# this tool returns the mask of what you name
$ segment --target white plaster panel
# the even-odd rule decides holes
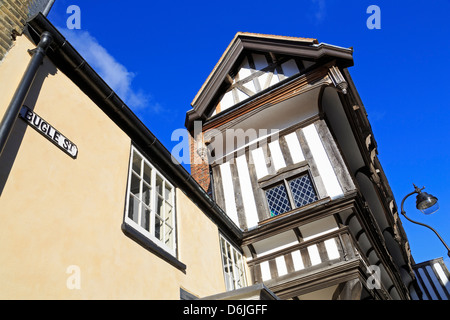
[[[268,175],[268,171],[267,167],[266,162],[262,148],[258,148],[251,151],[257,177],[259,179],[263,177]]]
[[[245,154],[236,158],[236,163],[243,200],[243,203],[245,212],[247,227],[250,228],[258,225],[258,221],[257,209],[254,196],[248,168]]]
[[[271,278],[270,268],[269,263],[268,261],[263,261],[265,262],[260,263],[260,266],[262,278],[263,281],[270,280]]]
[[[446,288],[449,293],[450,293],[450,283],[447,278],[442,267],[439,263],[437,263],[437,262],[433,264],[434,269],[435,269],[437,274],[442,282],[444,287]]]
[[[280,257],[275,258],[275,260],[277,268],[278,276],[282,276],[288,273],[285,261],[284,256],[280,256]]]
[[[296,250],[291,253],[292,258],[295,271],[301,270],[304,269],[303,259],[302,261],[302,259],[300,250]]]
[[[312,246],[308,246],[307,248],[312,266],[322,263],[321,262],[320,256],[317,245],[310,245]]]
[[[254,60],[255,68],[256,70],[260,70],[268,66],[268,64],[267,60],[264,55],[258,54],[252,54],[253,60]]]
[[[326,190],[329,196],[333,199],[343,196],[343,192],[340,185],[331,163],[325,150],[321,140],[314,124],[312,124],[302,129],[306,140],[310,149],[320,175],[324,184]]]
[[[232,92],[230,91],[226,93],[225,94],[222,99],[220,103],[221,111],[225,110],[234,105],[234,101],[233,99]]]
[[[287,77],[289,77],[299,73],[298,67],[293,59],[290,60],[282,64],[281,66],[283,70],[284,75]]]
[[[338,248],[336,242],[334,238],[333,238],[325,241],[324,242],[327,253],[329,260],[338,259],[340,256]]]
[[[224,193],[225,206],[225,210],[227,214],[236,225],[239,226],[239,224],[236,206],[232,176],[229,162],[226,162],[220,165],[220,169],[222,180],[222,185]]]
[[[245,58],[238,73],[239,75],[239,80],[245,79],[247,77],[251,75],[251,70],[249,66],[247,58]]]
[[[286,165],[281,149],[279,144],[279,140],[276,140],[268,144],[271,154],[271,159],[273,162],[276,171],[277,171],[282,168],[286,167]]]
[[[304,161],[305,159],[301,146],[296,133],[294,132],[284,136],[286,142],[292,159],[294,164],[297,163]]]

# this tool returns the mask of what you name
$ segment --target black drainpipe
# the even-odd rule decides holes
[[[48,32],[44,32],[41,36],[40,41],[37,46],[18,87],[17,88],[13,97],[6,111],[0,124],[0,156],[1,156],[22,106],[25,100],[36,75],[39,67],[41,65],[46,54],[46,51],[52,42],[52,35]]]

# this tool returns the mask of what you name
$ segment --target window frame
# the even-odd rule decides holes
[[[246,287],[248,286],[247,279],[245,264],[244,259],[244,254],[231,242],[227,238],[221,234],[219,234],[219,243],[221,256],[222,266],[226,291],[230,291]],[[225,258],[230,259],[227,254],[228,251],[224,253],[223,248],[225,244],[225,249],[231,248],[231,258],[232,278],[229,277],[229,273],[226,272],[225,268],[228,264],[228,261],[225,261]],[[242,286],[237,287],[236,285],[239,281],[243,281]],[[237,268],[242,271],[242,277],[239,276],[239,272],[235,269]],[[236,255],[238,255],[240,261],[235,262]]]
[[[130,151],[128,179],[126,194],[126,200],[124,216],[124,223],[131,227],[141,235],[152,242],[149,246],[153,248],[153,244],[160,248],[174,257],[177,258],[177,230],[175,194],[176,190],[174,186],[133,144]],[[157,194],[156,181],[157,175],[161,178],[163,182],[161,187],[163,200],[163,204],[162,213],[166,208],[166,202],[171,202],[172,210],[170,219],[172,222],[172,233],[170,237],[173,244],[172,247],[164,243],[165,239],[161,240],[155,235],[155,219],[158,214],[156,198],[161,195]],[[138,223],[129,217],[130,201],[130,196],[139,204]],[[150,210],[149,215],[149,220],[150,228],[148,230],[141,226],[140,222],[142,214],[143,206]],[[132,178],[134,173],[139,179],[139,199],[131,192]],[[149,193],[150,191],[150,205],[146,204],[143,199],[143,187],[144,183],[150,186]],[[133,166],[135,152],[141,159],[139,175],[134,171]],[[144,180],[144,166],[147,165],[151,170],[150,185]],[[166,200],[164,195],[167,185],[171,191],[170,199]],[[166,222],[162,221],[162,232],[164,233]]]
[[[260,186],[263,192],[267,207],[269,216],[269,218],[276,217],[292,211],[298,209],[302,208],[308,205],[320,200],[318,189],[308,167],[303,166],[297,169],[276,176],[268,179],[264,179],[264,181],[260,182]],[[317,200],[302,206],[297,207],[294,196],[291,189],[290,181],[305,175],[307,175],[311,183],[315,193]],[[271,215],[271,211],[270,206],[268,202],[267,195],[267,191],[279,185],[283,185],[286,190],[287,196],[291,210],[281,213],[277,215]]]

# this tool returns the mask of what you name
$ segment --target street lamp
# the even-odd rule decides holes
[[[413,184],[415,190],[404,197],[401,203],[401,214],[408,220],[413,223],[427,227],[435,233],[446,248],[448,256],[450,257],[450,249],[448,246],[435,229],[427,225],[413,220],[408,217],[405,212],[403,206],[406,199],[410,196],[417,193],[416,200],[416,208],[426,215],[429,215],[435,212],[439,209],[438,199],[435,197],[427,193],[422,191],[425,187],[420,188]]]

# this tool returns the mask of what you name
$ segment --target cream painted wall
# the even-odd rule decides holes
[[[181,287],[201,297],[225,291],[221,262],[218,231],[217,226],[208,218],[181,192],[177,192],[178,248],[180,260],[188,266],[184,273],[145,249],[122,233],[121,226],[123,219],[131,141],[84,93],[46,59],[41,68],[25,104],[77,145],[79,151],[77,159],[71,158],[19,118],[0,161],[0,299],[179,299]],[[10,52],[0,65],[0,117],[4,113],[30,58],[26,50],[34,46],[24,37],[19,37]],[[80,289],[69,289],[67,282],[74,278],[80,280]],[[67,273],[71,266],[76,266],[80,273]]]
[[[211,222],[183,192],[177,189],[177,202],[178,244],[179,260],[187,265],[186,276],[180,279],[181,286],[186,290],[199,297],[203,297],[226,291],[221,259],[220,245],[219,240],[219,231],[216,225]]]

